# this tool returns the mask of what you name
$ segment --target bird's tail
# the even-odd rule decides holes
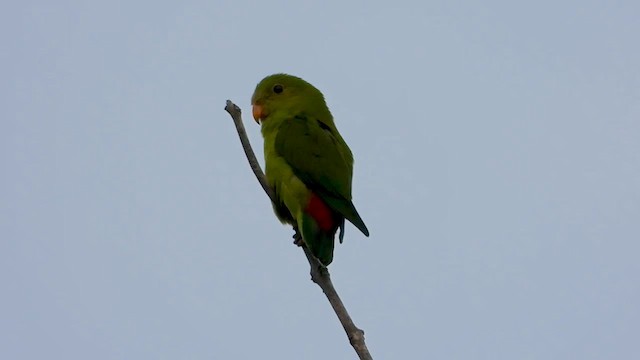
[[[306,245],[314,256],[325,266],[327,266],[333,261],[334,241],[335,235],[337,228],[332,229],[328,231],[321,229],[317,221],[310,214],[303,213],[300,228],[302,237]]]

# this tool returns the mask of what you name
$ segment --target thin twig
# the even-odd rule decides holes
[[[361,360],[371,360],[372,358],[365,343],[364,332],[355,325],[339,296],[332,283],[328,269],[319,262],[311,253],[306,246],[302,247],[310,265],[310,270],[311,280],[321,288],[335,312],[347,335],[350,343],[353,347]],[[275,203],[276,199],[274,191],[268,184],[265,176],[252,149],[244,128],[241,116],[241,109],[231,101],[227,100],[225,110],[231,115],[237,130],[243,148],[253,172],[271,201]],[[295,236],[298,239],[300,235],[297,228],[294,226]]]
[[[228,99],[225,108],[225,110],[231,115],[238,133],[242,146],[251,168],[262,187],[272,202],[276,203],[276,198],[275,193],[271,187],[267,184],[266,178],[256,157],[252,149],[243,124],[241,116],[241,109]]]

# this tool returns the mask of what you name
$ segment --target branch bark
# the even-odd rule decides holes
[[[319,286],[327,298],[344,329],[348,337],[349,341],[361,360],[373,360],[365,343],[364,332],[355,325],[332,283],[328,269],[319,262],[311,253],[306,246],[302,246],[310,266],[310,270],[311,280]],[[241,109],[231,101],[227,100],[225,110],[229,113],[233,120],[241,142],[242,146],[251,168],[262,187],[272,202],[276,202],[275,194],[273,190],[269,185],[249,142],[241,117]],[[294,225],[294,238],[299,239],[301,235]]]

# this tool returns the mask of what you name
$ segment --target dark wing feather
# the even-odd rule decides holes
[[[335,211],[351,222],[368,237],[368,230],[351,201],[351,189],[352,167],[350,151],[345,143],[336,137],[328,126],[316,119],[305,115],[298,115],[282,123],[278,130],[275,143],[277,153],[284,158],[291,167],[296,175],[315,193],[319,196]],[[343,228],[342,224],[340,237],[342,241]]]

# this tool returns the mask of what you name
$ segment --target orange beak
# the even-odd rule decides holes
[[[254,104],[252,107],[252,114],[255,121],[259,124],[260,120],[263,116],[263,109],[261,105]]]

